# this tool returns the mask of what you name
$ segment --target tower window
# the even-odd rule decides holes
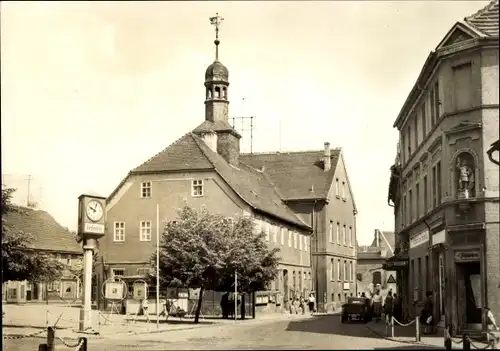
[[[227,88],[225,87],[223,87],[223,98],[227,99]]]
[[[212,91],[211,89],[207,89],[207,100],[213,99],[212,98]]]
[[[221,96],[221,91],[220,87],[215,87],[215,96],[216,98],[220,98]]]

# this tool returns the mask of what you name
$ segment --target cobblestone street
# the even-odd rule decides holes
[[[239,321],[234,324],[227,323],[207,326],[195,329],[174,330],[165,332],[136,335],[119,335],[98,339],[89,339],[89,349],[96,350],[156,349],[279,349],[305,348],[312,349],[360,349],[407,348],[411,345],[383,339],[369,330],[364,324],[341,324],[339,316],[331,315],[301,318],[285,316],[280,320],[259,320],[243,322]],[[43,339],[5,340],[6,351],[23,351],[34,350]],[[58,341],[58,350],[70,350]],[[437,345],[443,340],[437,336]],[[72,344],[76,340],[70,340]]]

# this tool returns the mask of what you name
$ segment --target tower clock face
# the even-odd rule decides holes
[[[86,210],[86,214],[89,219],[94,222],[100,221],[103,216],[103,208],[100,202],[93,200],[87,204]]]

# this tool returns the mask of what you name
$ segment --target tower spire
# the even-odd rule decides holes
[[[210,21],[212,25],[214,25],[215,28],[216,38],[214,42],[214,43],[216,47],[216,51],[215,60],[218,61],[218,46],[220,43],[218,36],[219,32],[219,27],[224,19],[217,13],[216,12],[216,16],[212,17],[210,17]]]

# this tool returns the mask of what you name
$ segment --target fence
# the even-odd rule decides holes
[[[449,326],[444,329],[444,345],[446,350],[451,350],[454,344],[458,345],[463,344],[462,350],[480,349],[478,350],[487,349],[496,349],[497,343],[499,342],[499,338],[490,332],[486,332],[486,336],[487,342],[485,346],[479,346],[475,344],[468,333],[464,333],[461,339],[457,340],[453,339],[449,331],[450,327]]]
[[[71,348],[75,351],[87,351],[87,338],[81,336],[75,344],[71,344],[62,338],[57,336],[55,327],[47,327],[47,342],[39,345],[38,351],[56,351],[56,338],[60,340],[67,348]]]

